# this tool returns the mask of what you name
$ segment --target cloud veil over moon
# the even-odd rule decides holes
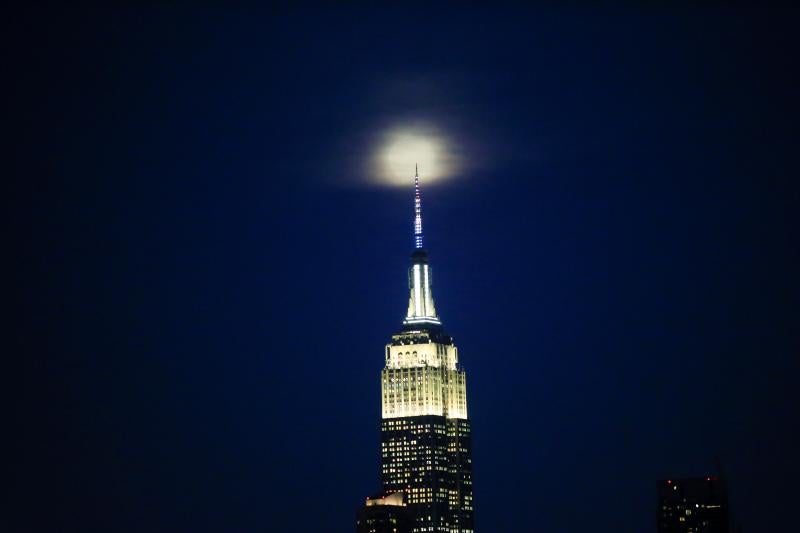
[[[420,175],[424,177],[426,183],[435,183],[454,178],[464,167],[466,163],[462,148],[454,138],[448,135],[440,128],[424,121],[407,124],[400,124],[387,128],[377,138],[368,160],[367,174],[369,182],[378,185],[394,187],[411,186],[416,164],[419,166]]]

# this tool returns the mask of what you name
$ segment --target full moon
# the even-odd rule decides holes
[[[454,143],[434,128],[425,126],[401,127],[390,130],[385,134],[373,158],[371,172],[373,180],[379,184],[393,186],[412,186],[415,169],[415,165],[419,165],[419,173],[425,183],[438,182],[454,176],[461,166],[457,148]]]

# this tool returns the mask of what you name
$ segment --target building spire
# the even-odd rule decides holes
[[[434,325],[440,325],[441,323],[436,312],[431,291],[432,283],[432,273],[428,263],[427,254],[423,247],[423,240],[420,190],[418,169],[418,165],[415,169],[415,188],[414,251],[411,255],[412,265],[409,271],[409,284],[410,292],[408,312],[403,324],[417,326],[421,324]]]
[[[414,243],[415,249],[423,249],[422,217],[421,212],[421,201],[418,168],[418,163],[415,167],[415,207],[414,230]]]

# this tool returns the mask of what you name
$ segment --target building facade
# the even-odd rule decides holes
[[[725,483],[717,477],[705,477],[703,478],[671,479],[658,481],[658,496],[657,529],[658,533],[729,533],[729,513]]]
[[[474,533],[471,461],[471,429],[467,410],[466,375],[459,363],[458,350],[450,336],[446,334],[435,308],[432,292],[433,278],[423,240],[419,177],[417,172],[415,183],[414,249],[408,274],[409,300],[408,309],[400,331],[393,335],[385,350],[385,366],[381,373],[382,413],[381,428],[381,475],[384,494],[404,491],[409,513],[413,519],[413,533]]]
[[[413,522],[408,512],[403,491],[389,494],[367,498],[364,506],[357,513],[356,533],[412,533]]]

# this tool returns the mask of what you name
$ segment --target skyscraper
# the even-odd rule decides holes
[[[715,477],[672,479],[658,481],[658,533],[729,533],[729,525],[727,497],[724,481]]]
[[[458,361],[458,351],[451,337],[446,334],[435,308],[432,293],[433,278],[423,240],[420,187],[418,170],[415,174],[415,212],[413,228],[414,248],[408,273],[409,300],[407,313],[400,330],[392,336],[385,349],[385,367],[382,372],[381,473],[384,494],[404,491],[414,533],[473,533],[473,498],[471,468],[471,429],[467,413],[466,376]]]

